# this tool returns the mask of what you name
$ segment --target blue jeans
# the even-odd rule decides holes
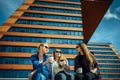
[[[46,75],[44,75],[41,73],[36,72],[33,76],[32,79],[33,80],[47,80],[45,76]]]
[[[57,80],[74,80],[74,75],[70,73],[68,73],[64,71],[61,71],[56,74],[54,79]]]

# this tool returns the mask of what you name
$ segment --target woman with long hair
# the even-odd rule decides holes
[[[53,79],[51,80],[55,79],[53,80],[74,80],[74,75],[69,72],[70,70],[68,62],[64,55],[62,54],[60,49],[55,49],[53,55],[54,60],[53,63]]]
[[[75,68],[74,66],[76,74],[75,75],[75,80],[101,80],[100,75],[99,73],[98,75],[99,68],[98,64],[94,56],[88,49],[85,43],[79,43],[81,44],[77,44],[76,49],[78,52],[78,54],[75,58]]]

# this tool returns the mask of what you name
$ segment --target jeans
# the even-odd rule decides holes
[[[47,80],[45,76],[46,75],[44,75],[41,73],[36,72],[33,76],[32,79],[33,80]]]
[[[80,73],[75,74],[75,80],[95,80],[96,79],[96,75],[93,73],[89,72],[84,74]],[[97,78],[97,80],[98,80],[98,79]]]
[[[68,73],[64,71],[61,71],[55,75],[55,80],[74,80],[74,75],[70,73]]]

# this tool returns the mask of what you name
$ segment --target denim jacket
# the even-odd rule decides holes
[[[38,54],[34,54],[31,56],[31,60],[33,65],[33,70],[37,70],[37,72],[39,72],[45,75],[47,79],[48,78],[50,77],[49,63],[48,63],[44,65],[41,65],[43,64],[39,62]],[[47,54],[44,54],[43,62],[47,60],[49,57]]]

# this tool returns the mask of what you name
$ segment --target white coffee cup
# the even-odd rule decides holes
[[[78,67],[79,73],[82,73],[83,72],[81,66],[79,69]]]
[[[52,57],[50,57],[51,59],[50,63],[52,63],[54,60],[54,58]]]

